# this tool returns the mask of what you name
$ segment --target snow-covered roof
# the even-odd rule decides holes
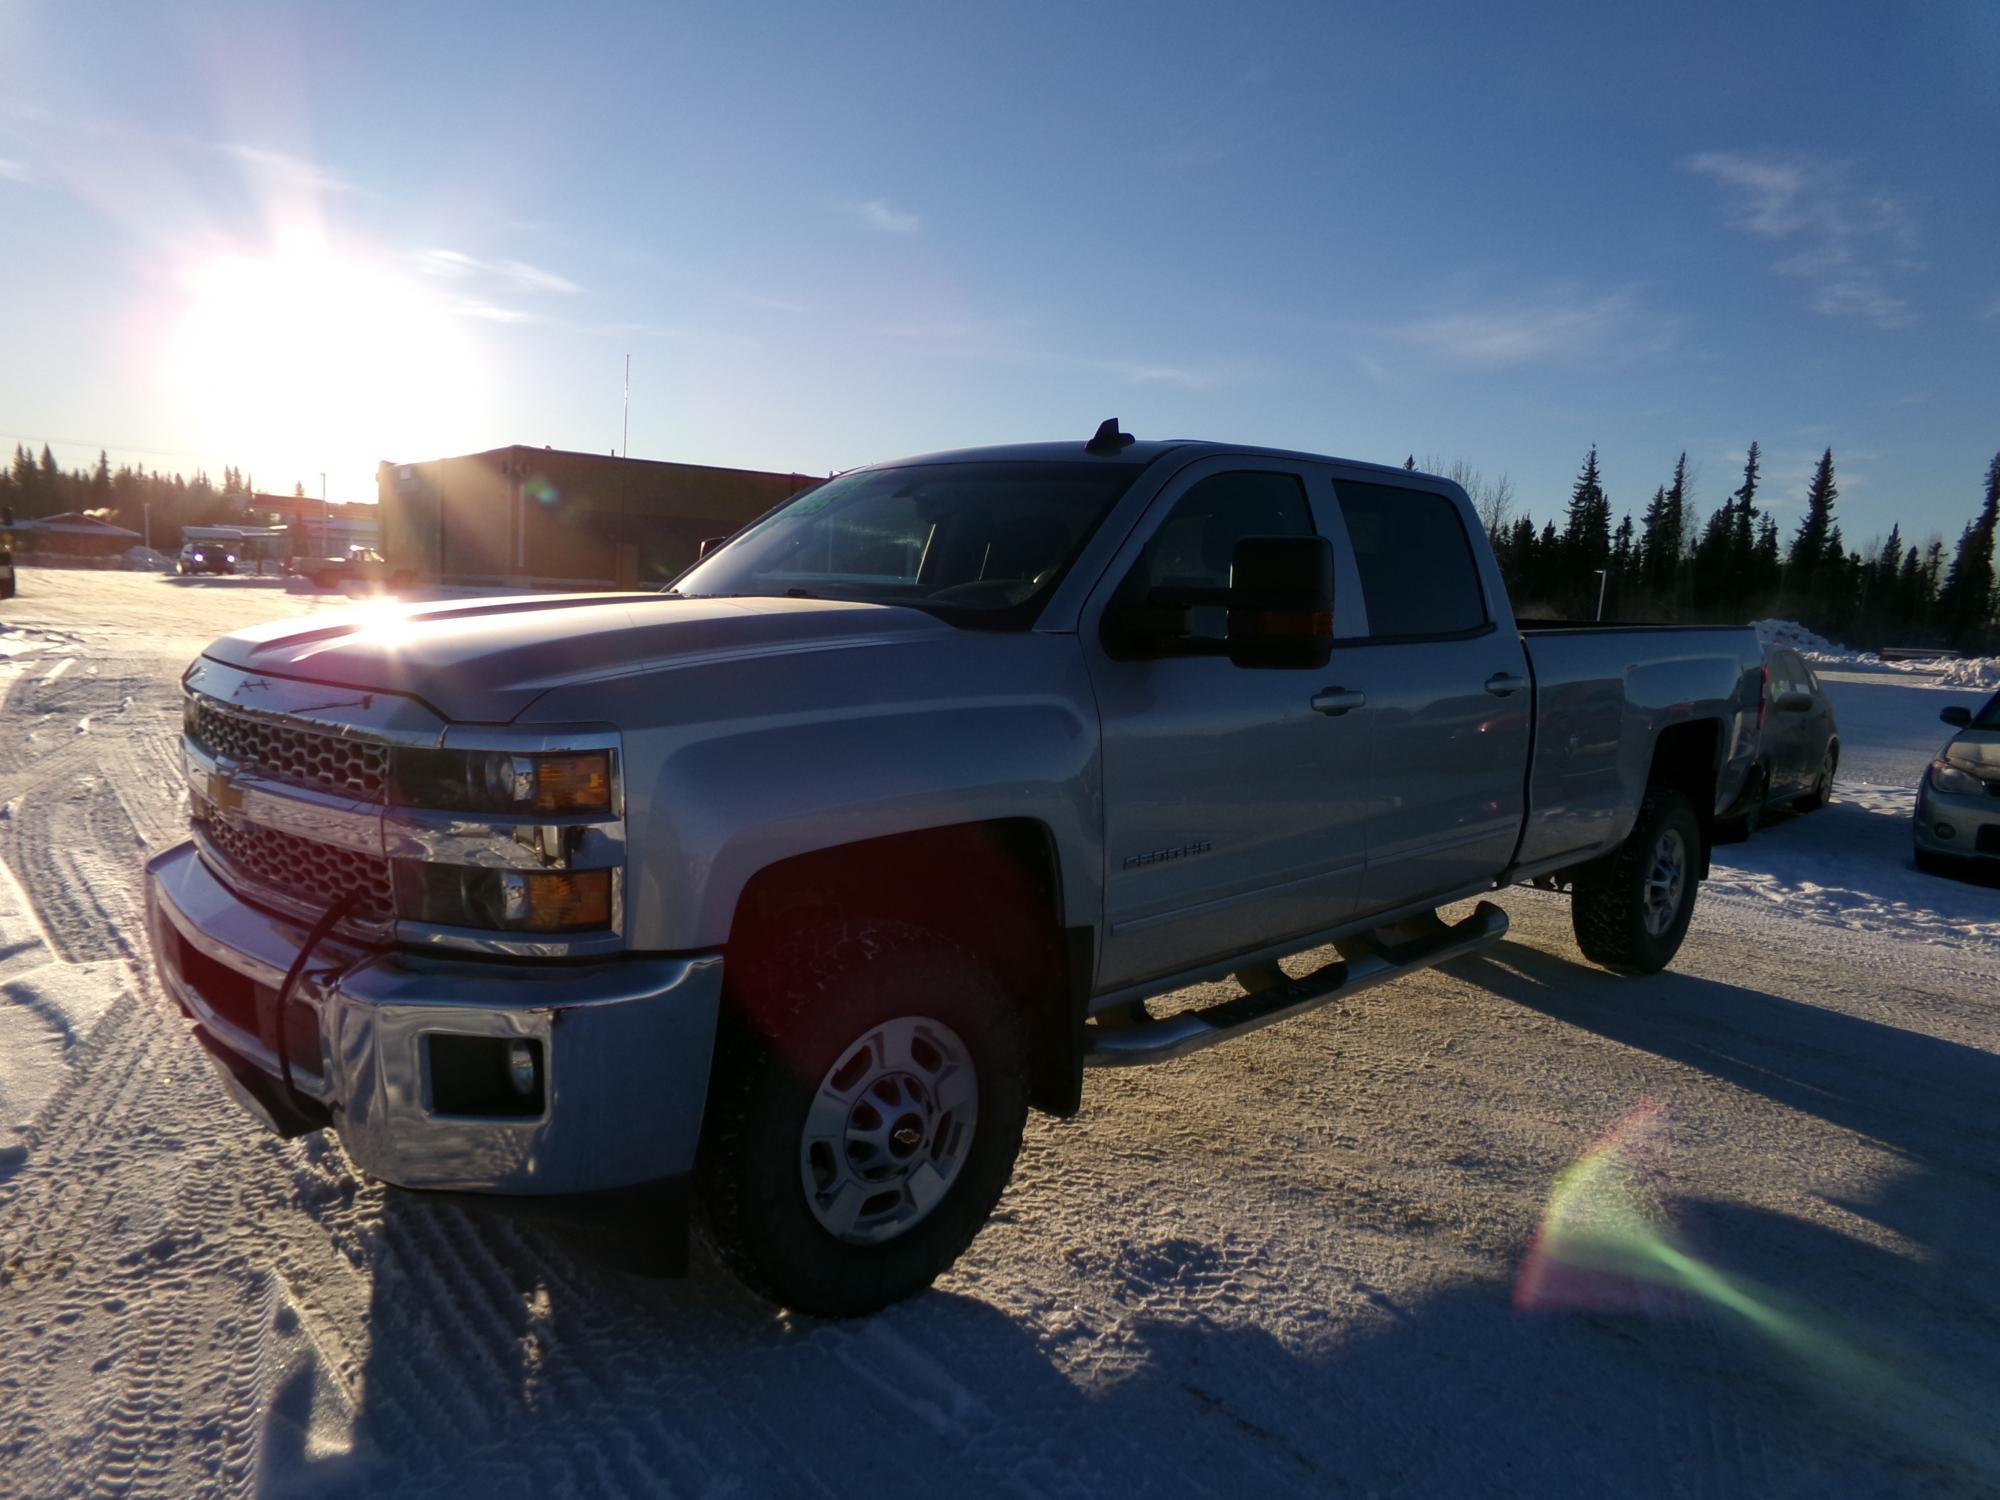
[[[82,513],[70,512],[16,522],[13,528],[16,532],[27,531],[57,534],[139,538],[141,534]]]

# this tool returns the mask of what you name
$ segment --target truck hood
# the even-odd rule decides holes
[[[504,724],[552,688],[751,655],[851,649],[953,631],[922,611],[865,603],[783,598],[679,598],[647,593],[506,597],[378,607],[252,627],[218,639],[204,655],[237,668],[338,686],[417,697],[452,722]]]

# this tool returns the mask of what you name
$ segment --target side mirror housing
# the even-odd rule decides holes
[[[1971,711],[1968,707],[1954,705],[1942,709],[1939,716],[1942,722],[1950,726],[1962,728],[1969,727],[1971,720]]]
[[[1317,668],[1329,661],[1333,631],[1333,566],[1331,545],[1323,536],[1243,537],[1234,548],[1227,614],[1227,647],[1232,664],[1243,667],[1278,668]]]
[[[1780,712],[1801,713],[1810,711],[1814,705],[1813,697],[1808,691],[1793,689],[1779,694],[1774,705]]]
[[[1114,604],[1105,616],[1105,644],[1115,658],[1134,659],[1200,655],[1226,655],[1235,666],[1250,668],[1316,668],[1325,665],[1331,654],[1333,593],[1331,546],[1318,535],[1240,538],[1232,553],[1230,588],[1156,588],[1137,599]]]

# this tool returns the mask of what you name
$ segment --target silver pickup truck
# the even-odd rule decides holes
[[[184,749],[193,837],[149,865],[149,920],[161,973],[241,1102],[284,1133],[334,1127],[360,1170],[399,1187],[534,1196],[645,1189],[649,1232],[673,1262],[696,1200],[719,1252],[750,1284],[793,1308],[852,1315],[924,1288],[977,1234],[1011,1175],[1027,1109],[1075,1112],[1086,1066],[1161,1063],[1500,938],[1507,919],[1487,901],[1448,926],[1435,911],[1519,881],[1569,889],[1582,952],[1623,974],[1659,970],[1683,941],[1715,825],[1744,795],[1760,729],[1762,652],[1749,629],[1520,627],[1468,498],[1446,479],[1323,457],[1205,442],[1136,442],[1108,422],[1090,441],[947,452],[850,471],[754,522],[660,593],[473,599],[262,626],[217,640],[186,672]],[[1148,999],[1231,975],[1243,992],[1207,1009],[1156,1017]],[[1277,959],[1331,946],[1317,973],[1288,979]]]

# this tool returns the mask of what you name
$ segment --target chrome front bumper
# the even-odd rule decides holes
[[[683,1176],[693,1169],[721,996],[722,958],[621,959],[564,965],[468,960],[404,951],[374,954],[338,937],[316,947],[282,1017],[275,996],[307,936],[307,927],[242,902],[212,874],[189,841],[151,860],[147,872],[149,930],[163,983],[257,1095],[283,1096],[278,1031],[282,1025],[298,1102],[308,1113],[328,1116],[358,1167],[401,1187],[526,1195],[594,1192]],[[438,1108],[436,1038],[520,1040],[540,1044],[535,1114],[453,1113]]]

